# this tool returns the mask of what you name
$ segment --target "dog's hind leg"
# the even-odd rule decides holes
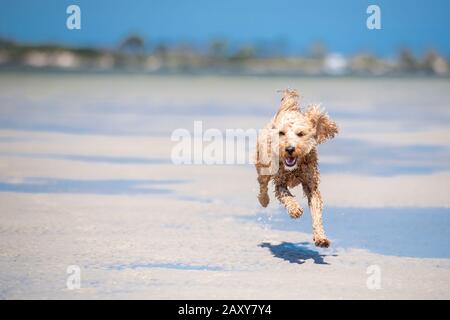
[[[275,191],[276,196],[282,204],[286,207],[291,218],[299,218],[303,213],[303,208],[299,205],[295,199],[295,197],[293,196],[285,185],[276,185],[275,190]]]
[[[268,193],[268,185],[271,176],[267,175],[258,175],[258,179],[260,190],[259,189],[258,199],[260,203],[263,207],[267,207],[268,204],[270,200]]]

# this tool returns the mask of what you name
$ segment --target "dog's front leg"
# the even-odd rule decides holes
[[[322,217],[323,203],[320,192],[317,187],[312,189],[308,186],[304,185],[303,187],[308,199],[308,203],[310,210],[312,218],[313,230],[313,240],[316,246],[323,247],[329,247],[330,241],[327,239],[324,231]]]
[[[295,197],[293,196],[285,185],[276,185],[275,190],[275,194],[276,196],[282,204],[286,207],[291,218],[299,218],[303,213],[303,208],[299,205],[295,199]]]
[[[258,180],[260,188],[259,194],[258,195],[258,199],[260,203],[263,207],[267,207],[268,204],[270,200],[268,193],[268,184],[270,180],[270,176],[268,175],[258,175]]]

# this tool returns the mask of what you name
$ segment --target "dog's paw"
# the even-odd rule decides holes
[[[330,240],[329,240],[325,238],[315,238],[314,241],[315,245],[318,247],[328,248],[329,247],[331,243]]]
[[[288,210],[288,212],[291,218],[296,219],[300,217],[303,213],[304,209],[300,207],[298,207]]]
[[[269,203],[270,199],[267,193],[263,194],[259,194],[258,197],[259,202],[263,207],[267,207],[267,206]]]

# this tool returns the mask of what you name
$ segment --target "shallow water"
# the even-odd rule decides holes
[[[202,265],[191,265],[171,263],[152,263],[137,262],[129,264],[116,264],[107,267],[114,270],[135,269],[148,269],[161,268],[165,269],[186,270],[212,271],[222,271],[224,268],[214,266]]]
[[[353,248],[359,248],[386,255],[422,258],[450,258],[450,209],[444,208],[325,208],[323,217],[325,230],[328,236],[332,241],[332,247],[348,249]],[[245,220],[255,221],[275,229],[311,233],[312,229],[311,218],[308,209],[299,220],[292,220],[284,209],[280,209],[268,219],[267,214],[261,212],[257,217],[253,216],[246,217]]]
[[[34,193],[35,194],[44,193],[93,194],[105,194],[109,195],[122,194],[130,195],[151,194],[163,194],[173,192],[169,189],[164,187],[180,183],[186,183],[186,181],[172,180],[126,180],[122,179],[118,180],[84,180],[62,179],[38,178],[29,178],[24,181],[11,183],[3,182],[0,183],[0,192]]]

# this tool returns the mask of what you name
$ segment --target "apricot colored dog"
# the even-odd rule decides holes
[[[323,247],[328,247],[330,242],[326,237],[323,226],[322,217],[323,203],[319,189],[319,183],[320,177],[318,163],[317,145],[322,143],[334,137],[338,132],[338,127],[318,105],[310,105],[303,111],[298,102],[298,93],[294,90],[285,90],[279,109],[273,119],[258,136],[256,167],[258,173],[259,191],[258,199],[263,208],[269,204],[268,183],[273,180],[276,198],[286,207],[289,214],[292,218],[298,218],[303,214],[303,209],[288,189],[301,184],[309,206],[312,217],[313,239],[316,246]]]

